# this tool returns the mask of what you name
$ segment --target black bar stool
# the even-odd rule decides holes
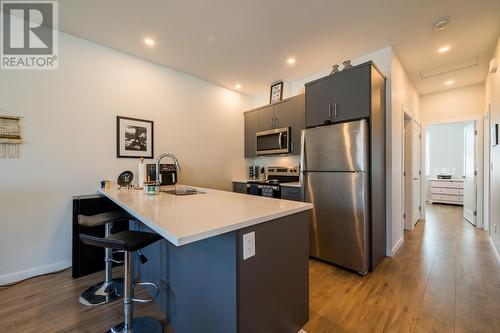
[[[132,268],[133,264],[130,256],[135,252],[163,238],[159,234],[137,231],[122,231],[104,238],[95,237],[83,234],[80,234],[80,238],[83,243],[90,245],[118,250],[125,251],[124,300],[124,321],[110,329],[107,333],[160,333],[164,331],[161,322],[152,317],[140,317],[133,319],[133,302],[146,303],[152,301],[154,297],[158,294],[159,288],[156,284],[147,282],[133,283]],[[149,299],[141,299],[133,298],[133,289],[135,285],[144,286],[149,286],[155,288],[155,296]],[[145,261],[144,257],[141,253],[141,261]]]
[[[85,290],[79,297],[79,302],[83,305],[91,307],[111,302],[120,298],[123,294],[123,278],[112,278],[112,263],[122,263],[113,259],[113,251],[109,248],[105,248],[105,280]],[[105,228],[105,237],[110,237],[113,223],[118,222],[126,223],[130,218],[126,212],[122,211],[110,211],[90,216],[82,215],[78,215],[78,222],[81,226],[92,227],[99,226],[104,224]]]

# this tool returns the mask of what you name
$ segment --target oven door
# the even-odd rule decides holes
[[[290,153],[290,127],[282,128],[259,132],[256,133],[256,151],[258,155],[275,154],[286,154]]]

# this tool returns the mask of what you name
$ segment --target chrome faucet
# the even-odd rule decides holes
[[[180,172],[181,170],[178,160],[173,154],[167,153],[163,153],[165,154],[161,154],[157,159],[156,164],[156,185],[161,185],[160,174],[160,163],[162,159],[166,157],[170,157],[173,160],[177,171]]]

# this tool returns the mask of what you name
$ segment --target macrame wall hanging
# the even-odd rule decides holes
[[[20,121],[21,117],[0,115],[0,158],[19,158],[19,146],[21,143]]]

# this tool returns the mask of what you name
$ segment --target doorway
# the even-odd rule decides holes
[[[404,229],[409,230],[413,230],[415,224],[422,218],[421,191],[421,128],[420,124],[405,112],[404,115],[404,128],[403,151],[403,166],[404,206],[403,220],[404,222]]]
[[[474,226],[477,224],[478,202],[477,188],[478,164],[478,150],[477,129],[478,121],[469,121],[428,125],[425,129],[425,176],[424,181],[425,201],[433,205],[455,205],[463,208],[463,218]]]

